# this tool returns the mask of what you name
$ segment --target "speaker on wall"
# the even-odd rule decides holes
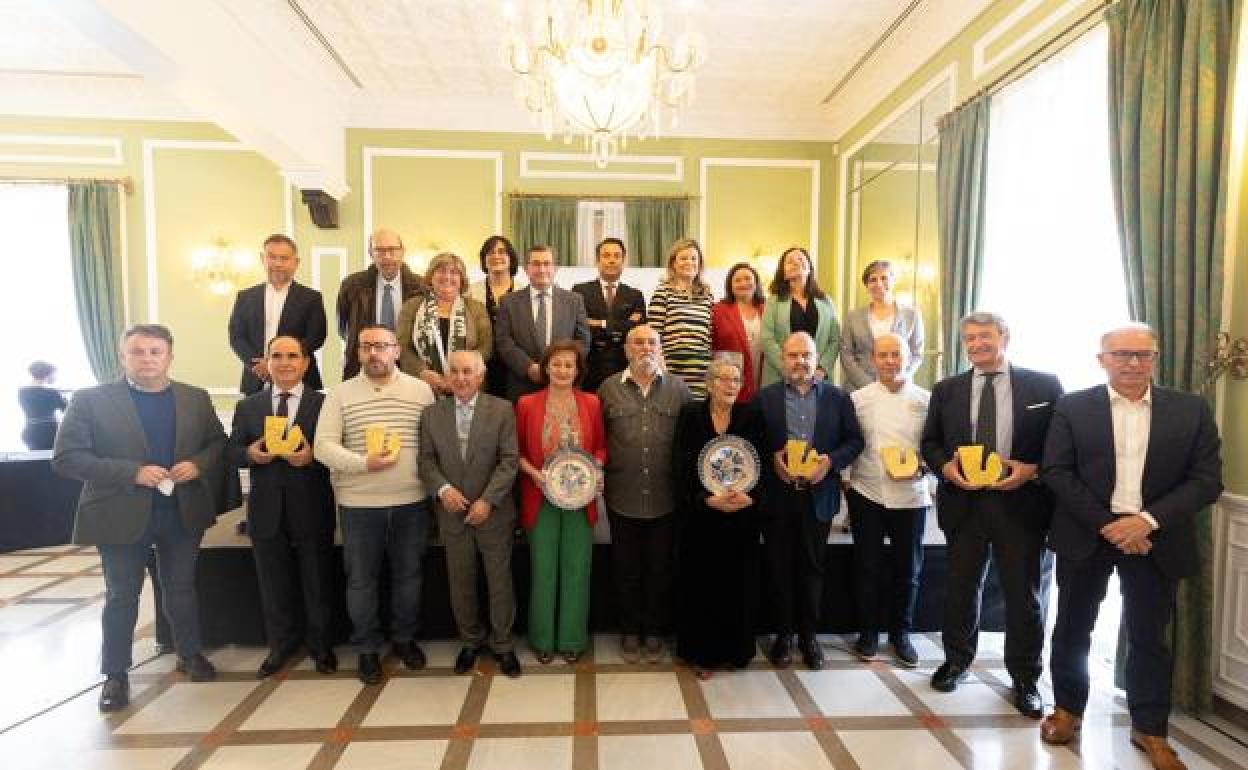
[[[339,223],[338,201],[324,191],[315,189],[306,189],[301,191],[302,199],[308,208],[311,219],[320,229],[338,229]]]

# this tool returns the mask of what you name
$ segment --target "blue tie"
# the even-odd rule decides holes
[[[381,323],[388,328],[392,330],[396,329],[393,293],[393,286],[387,282],[383,287],[383,295],[381,311]]]

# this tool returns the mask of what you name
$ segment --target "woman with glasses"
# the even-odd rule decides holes
[[[492,354],[492,330],[486,307],[466,294],[468,289],[466,268],[462,259],[456,254],[445,252],[436,255],[429,264],[425,277],[430,293],[414,297],[403,304],[398,321],[397,334],[400,347],[399,367],[404,373],[421,378],[440,396],[448,395],[451,389],[446,378],[449,353],[461,350],[477,350],[487,362]]]
[[[924,331],[921,314],[914,307],[898,303],[894,295],[895,277],[890,261],[874,260],[865,267],[861,279],[870,299],[866,306],[857,308],[847,314],[841,333],[840,361],[845,375],[845,389],[852,391],[870,384],[876,380],[876,372],[872,360],[873,341],[886,333],[896,334],[904,340],[908,351],[908,364],[904,373],[905,379],[910,379],[923,361]]]
[[[506,295],[527,285],[523,272],[519,271],[518,255],[512,243],[503,235],[492,235],[483,242],[479,254],[481,271],[485,273],[484,278],[471,284],[469,288],[469,297],[482,304],[487,312],[491,329],[496,325],[499,305]],[[499,357],[491,357],[487,362],[487,371],[484,389],[488,394],[506,398],[506,366]]]

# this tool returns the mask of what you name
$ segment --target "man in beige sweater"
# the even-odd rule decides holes
[[[435,401],[429,385],[396,369],[400,350],[393,331],[381,325],[365,325],[359,332],[360,373],[327,392],[320,415],[314,449],[315,458],[329,468],[340,515],[347,580],[346,600],[353,627],[352,641],[359,649],[359,678],[367,686],[381,682],[380,652],[383,641],[378,609],[378,585],[383,555],[388,556],[391,578],[391,637],[394,652],[410,670],[425,666],[425,655],[416,642],[420,613],[422,561],[428,538],[429,516],[425,492],[418,475],[420,418],[424,408]]]

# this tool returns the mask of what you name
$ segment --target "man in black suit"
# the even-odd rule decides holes
[[[594,393],[606,378],[626,368],[628,363],[624,348],[625,339],[632,327],[645,323],[645,299],[640,291],[620,282],[626,259],[626,251],[623,241],[617,238],[607,238],[598,244],[596,251],[598,279],[576,284],[571,291],[581,295],[585,306],[592,339],[587,361],[587,370],[582,389]]]
[[[1006,604],[1005,664],[1013,680],[1014,704],[1023,715],[1038,719],[1043,715],[1043,703],[1035,683],[1040,678],[1049,567],[1044,542],[1052,514],[1051,494],[1038,483],[1039,465],[1052,411],[1063,389],[1055,376],[1010,365],[1005,357],[1010,335],[1005,320],[996,314],[977,312],[962,318],[959,331],[973,369],[935,383],[921,439],[921,451],[927,466],[940,476],[937,499],[938,519],[948,544],[949,572],[945,589],[946,604],[943,631],[945,661],[932,676],[932,687],[950,693],[964,680],[976,654],[982,589],[990,557],[995,562]],[[1001,457],[1004,473],[1000,479],[983,485],[967,481],[970,470],[961,467],[957,449],[971,445],[983,445],[985,458],[993,451]]]
[[[284,234],[273,234],[263,242],[263,261],[267,276],[267,282],[242,290],[237,294],[228,325],[230,346],[243,364],[240,391],[245,395],[255,393],[271,380],[265,354],[267,342],[277,335],[288,335],[300,340],[311,355],[321,348],[326,338],[327,322],[321,293],[293,280],[299,261],[295,242]],[[315,358],[311,358],[304,380],[311,389],[322,389],[322,381]]]
[[[1200,572],[1195,520],[1199,511],[1214,502],[1222,491],[1219,436],[1208,403],[1199,396],[1151,384],[1157,346],[1156,334],[1145,324],[1129,324],[1104,334],[1098,356],[1109,383],[1068,394],[1058,402],[1044,452],[1044,478],[1057,500],[1049,543],[1058,556],[1059,604],[1050,657],[1056,709],[1042,724],[1042,739],[1059,745],[1071,740],[1081,720],[1089,692],[1088,657],[1090,638],[1111,572],[1117,569],[1123,597],[1123,617],[1129,641],[1125,673],[1133,740],[1159,769],[1184,767],[1165,739],[1170,708],[1171,662],[1165,632],[1175,600],[1177,581]]]
[[[248,500],[248,532],[251,536],[270,652],[256,673],[260,679],[276,673],[299,647],[302,635],[320,673],[332,673],[338,667],[331,640],[332,552],[335,518],[334,498],[327,469],[313,457],[313,444],[324,395],[302,382],[311,357],[301,341],[291,336],[277,336],[270,341],[266,361],[273,385],[240,401],[236,407],[226,456],[233,465],[250,469],[250,492]],[[289,430],[298,425],[304,439],[292,454],[279,455],[265,441],[265,421],[268,416],[289,416]],[[301,615],[306,629],[300,629]]]

